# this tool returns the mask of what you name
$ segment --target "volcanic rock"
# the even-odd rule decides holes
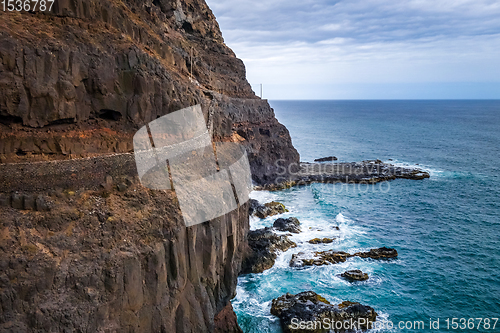
[[[331,243],[336,239],[334,238],[315,238],[308,241],[311,244],[324,244]]]
[[[254,205],[253,211],[254,215],[255,215],[260,218],[263,219],[269,216],[272,216],[284,213],[288,211],[282,203],[273,201],[273,202],[266,203],[263,205],[256,205],[254,201],[253,205]]]
[[[398,256],[398,254],[397,250],[393,248],[381,247],[382,248],[374,249],[369,250],[371,251],[365,252],[359,252],[354,254],[353,256],[358,256],[363,258],[382,259],[390,258],[394,258]]]
[[[293,217],[288,217],[290,218],[278,218],[273,224],[273,228],[274,228],[280,231],[287,231],[293,233],[300,233],[301,231],[300,226],[300,222],[297,218]]]
[[[341,278],[342,277],[350,281],[363,281],[368,279],[369,277],[367,273],[364,273],[360,270],[350,270],[341,274]]]
[[[345,252],[329,250],[329,251],[314,252],[313,256],[307,254],[303,252],[300,252],[296,254],[293,254],[289,264],[292,267],[296,267],[313,266],[311,265],[319,266],[332,264],[336,264],[340,262],[345,262],[351,255]]]
[[[272,300],[271,314],[279,317],[282,328],[285,333],[294,332],[328,332],[328,329],[318,327],[309,329],[294,329],[292,319],[296,318],[295,321],[304,322],[323,322],[327,317],[330,322],[345,321],[350,321],[357,322],[361,318],[365,319],[365,323],[375,321],[378,315],[372,307],[355,302],[346,301],[337,305],[333,305],[323,297],[312,291],[305,291],[295,295],[288,293]],[[367,327],[365,326],[355,328],[362,329]]]
[[[248,240],[249,250],[245,259],[243,262],[241,272],[242,274],[251,273],[260,273],[270,268],[274,265],[278,251],[285,251],[292,247],[296,247],[296,245],[293,241],[289,240],[287,236],[274,233],[271,228],[256,229],[248,232]]]
[[[315,159],[314,162],[319,162],[336,161],[337,159],[337,157],[333,156],[328,156],[330,157],[326,157]]]

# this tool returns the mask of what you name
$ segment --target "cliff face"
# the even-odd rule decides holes
[[[247,204],[220,218],[188,228],[184,226],[176,200],[170,191],[150,191],[135,183],[120,191],[112,190],[105,193],[88,191],[60,191],[44,197],[50,211],[39,212],[9,208],[0,209],[1,228],[0,233],[0,332],[214,332],[216,324],[230,332],[239,330],[236,322],[223,318],[222,322],[214,322],[214,317],[224,309],[235,294],[236,281],[245,247],[248,228],[248,209]]]
[[[50,13],[0,12],[0,193],[0,262],[0,332],[239,332],[229,301],[234,295],[237,277],[245,251],[248,228],[248,208],[246,204],[220,218],[188,228],[184,227],[177,200],[172,191],[150,191],[141,187],[133,169],[132,144],[132,137],[139,128],[164,114],[200,103],[214,140],[240,142],[247,147],[254,181],[259,184],[274,182],[280,165],[299,161],[285,126],[279,124],[267,102],[256,97],[245,78],[245,66],[224,43],[215,18],[203,0],[58,0]],[[83,156],[89,160],[70,161]],[[27,165],[16,162],[38,162]]]
[[[181,1],[164,0],[134,1],[59,0],[55,2],[51,13],[0,12],[0,32],[0,162],[14,162],[91,156],[108,153],[132,152],[132,135],[143,125],[167,113],[200,103],[214,138],[221,141],[239,141],[247,146],[256,183],[270,182],[275,178],[277,170],[275,159],[283,159],[283,164],[298,162],[298,155],[292,145],[287,129],[277,122],[269,105],[255,96],[246,80],[244,65],[224,43],[215,18],[203,0]]]

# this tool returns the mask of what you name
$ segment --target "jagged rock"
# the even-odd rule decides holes
[[[307,332],[311,333],[320,332],[327,332],[330,330],[322,326],[323,327],[314,326],[307,328],[307,322],[324,322],[328,317],[328,321],[333,322],[342,321],[362,323],[361,327],[357,326],[354,328],[359,329],[367,328],[368,322],[374,322],[378,315],[372,307],[355,302],[345,301],[337,305],[333,305],[323,297],[312,291],[305,291],[295,295],[288,293],[272,300],[271,314],[279,317],[282,328],[285,333],[294,332]],[[302,322],[306,328],[301,329],[296,326],[298,322]],[[358,320],[361,318],[365,320]]]
[[[319,266],[331,264],[336,264],[340,262],[345,262],[349,257],[358,256],[363,258],[384,259],[397,257],[398,254],[396,250],[391,248],[382,247],[378,249],[372,249],[368,252],[359,252],[354,254],[350,254],[342,251],[335,251],[331,250],[311,253],[307,254],[303,252],[293,254],[289,264],[292,267],[296,267],[313,266],[311,265]]]
[[[261,205],[259,201],[254,199],[250,199],[249,202],[249,215],[253,215],[258,207],[262,206]]]
[[[325,243],[323,244],[331,243],[336,239],[334,238],[321,238],[323,239],[317,238],[315,238],[308,241],[311,244],[318,244]]]
[[[242,329],[239,326],[237,322],[237,318],[232,306],[231,302],[227,302],[229,303],[215,316],[214,321],[214,333],[243,333]]]
[[[415,168],[405,167],[401,167],[386,163],[379,160],[370,160],[372,161],[332,163],[313,163],[301,162],[299,170],[293,174],[293,177],[283,180],[282,183],[272,184],[261,188],[267,190],[272,190],[284,188],[288,186],[298,186],[313,183],[361,183],[372,184],[384,181],[393,180],[398,178],[419,180],[431,177],[428,172]]]
[[[221,141],[239,142],[247,149],[253,180],[258,185],[274,183],[277,177],[286,177],[300,161],[288,131],[276,118],[268,102],[256,97],[246,79],[244,64],[224,43],[214,15],[203,0],[112,1],[108,0],[59,0],[51,12],[0,12],[0,192],[15,192],[9,201],[12,207],[23,210],[23,193],[38,194],[55,188],[78,189],[79,193],[56,191],[47,212],[41,202],[35,202],[38,212],[0,208],[2,227],[2,251],[0,286],[0,331],[53,332],[97,332],[101,331],[158,332],[169,330],[177,332],[213,332],[213,318],[222,311],[234,294],[244,252],[248,225],[247,205],[216,219],[188,228],[184,227],[177,202],[169,191],[146,191],[135,183],[134,191],[116,192],[112,188],[108,197],[102,198],[99,192],[84,192],[79,189],[96,190],[111,174],[118,184],[122,176],[136,176],[132,137],[139,128],[164,115],[200,103],[211,137]]]
[[[301,252],[293,254],[289,264],[292,267],[296,267],[313,266],[311,265],[319,266],[331,264],[335,264],[341,262],[345,262],[351,255],[345,252],[329,250],[329,251],[314,252],[314,254],[312,255]]]
[[[350,271],[346,271],[340,275],[342,277],[350,281],[363,281],[368,279],[369,278],[368,274],[363,272],[360,270],[348,270]]]
[[[293,217],[288,217],[290,218],[278,218],[273,224],[273,228],[274,228],[280,231],[287,231],[293,233],[300,233],[301,231],[300,226],[300,222],[297,218]]]
[[[128,186],[124,183],[118,183],[116,187],[117,187],[117,190],[121,192],[125,192],[127,190]]]
[[[338,160],[337,157],[333,156],[328,156],[330,157],[326,157],[315,159],[314,162],[319,162],[334,161]]]
[[[266,203],[262,205],[255,206],[254,210],[254,214],[258,217],[262,219],[263,219],[269,216],[272,216],[284,213],[288,211],[282,203],[273,201],[273,202]]]
[[[69,332],[78,331],[98,332],[107,330],[111,321],[118,331],[153,333],[168,328],[173,332],[214,332],[214,317],[226,317],[219,324],[220,332],[238,332],[235,317],[230,322],[231,308],[226,306],[234,295],[243,257],[246,252],[246,237],[248,230],[248,208],[245,204],[232,212],[205,223],[186,228],[173,192],[148,190],[135,183],[132,190],[124,193],[115,190],[108,198],[101,197],[97,191],[78,191],[78,196],[50,197],[50,211],[23,211],[0,207],[0,253],[0,298],[4,308],[0,313],[0,332]],[[96,214],[101,210],[107,218],[100,221]],[[20,296],[25,304],[19,308]],[[167,312],[172,316],[160,316]],[[27,293],[19,295],[21,289]]]
[[[277,120],[268,102],[257,97],[246,79],[245,66],[225,44],[214,15],[203,0],[168,0],[115,2],[110,0],[62,0],[54,3],[53,9],[35,16],[26,11],[19,12],[14,21],[8,12],[1,11],[2,30],[0,34],[0,163],[70,159],[104,154],[127,153],[133,151],[132,138],[138,128],[166,114],[190,106],[200,104],[214,138],[223,141],[241,142],[247,149],[253,178],[256,184],[272,184],[277,177],[287,177],[290,164],[292,172],[298,168],[299,156],[292,144],[288,130]],[[45,35],[39,31],[51,31]]]
[[[296,247],[296,245],[293,241],[289,240],[287,236],[274,233],[271,228],[262,228],[264,229],[253,230],[248,233],[248,239],[249,251],[242,265],[242,274],[251,273],[260,273],[270,268],[274,265],[278,250],[285,251],[292,247]]]
[[[390,258],[394,258],[398,256],[398,254],[397,250],[393,248],[382,247],[377,249],[372,249],[368,252],[359,252],[354,254],[354,256],[358,256],[364,258],[381,259]]]

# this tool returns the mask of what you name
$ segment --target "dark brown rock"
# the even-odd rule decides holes
[[[293,217],[288,217],[290,218],[278,218],[273,224],[273,228],[277,229],[277,230],[286,232],[287,231],[293,233],[300,233],[301,231],[300,226],[300,222],[297,218]]]
[[[276,190],[313,183],[353,183],[374,184],[379,182],[397,179],[405,179],[422,180],[430,177],[429,173],[420,169],[407,167],[401,167],[386,163],[379,160],[369,160],[371,161],[353,162],[349,163],[345,162],[325,163],[308,163],[304,162],[300,163],[299,170],[293,173],[289,178],[283,179],[281,183],[275,183],[259,187],[258,189],[271,190]]]
[[[125,179],[136,179],[132,137],[139,128],[159,117],[184,107],[200,104],[212,137],[217,141],[239,142],[246,147],[254,183],[271,184],[288,177],[288,170],[297,170],[299,155],[292,145],[288,130],[278,122],[269,103],[256,97],[245,77],[245,66],[224,43],[215,17],[203,0],[114,1],[106,0],[55,1],[52,13],[0,13],[0,193],[14,191],[9,204],[17,210],[1,207],[2,234],[1,259],[9,264],[0,270],[0,331],[55,332],[98,332],[107,330],[125,332],[214,332],[214,319],[234,296],[238,275],[247,248],[248,208],[245,204],[233,212],[199,225],[185,229],[176,199],[170,191],[149,191],[132,182],[125,192],[120,184]],[[38,211],[22,211],[24,192],[33,197]],[[283,237],[269,248],[282,249],[293,245]],[[41,198],[56,187],[49,201]],[[119,190],[108,184],[108,175]],[[106,191],[94,192],[103,184]]]
[[[16,192],[17,193],[12,193],[11,198],[11,202],[12,208],[19,209],[23,209],[24,205],[23,201],[24,201],[23,195]]]
[[[274,233],[271,228],[264,228],[262,229],[253,230],[248,233],[248,240],[249,250],[245,259],[242,265],[242,274],[251,273],[260,273],[270,268],[274,265],[278,251],[284,251],[297,246],[293,241],[289,240],[287,236]]]
[[[235,314],[231,303],[229,302],[223,310],[218,313],[214,319],[214,333],[243,333],[242,329],[238,325],[236,314]]]
[[[262,219],[263,219],[269,216],[272,216],[284,213],[288,211],[282,203],[273,201],[273,202],[266,203],[263,205],[257,205],[254,203],[253,213],[258,217]]]
[[[360,270],[350,270],[341,274],[341,278],[342,277],[350,281],[363,281],[368,280],[369,277],[367,273],[364,273]]]
[[[0,163],[65,159],[94,156],[100,154],[128,153],[133,150],[132,137],[138,128],[161,116],[188,106],[200,104],[213,138],[219,141],[239,142],[246,147],[254,181],[258,184],[273,184],[278,177],[287,177],[289,164],[298,165],[299,155],[292,145],[288,130],[276,120],[274,112],[267,102],[256,97],[245,77],[245,66],[224,43],[217,23],[211,11],[203,0],[194,0],[146,2],[127,0],[122,4],[107,0],[79,0],[75,3],[65,0],[55,3],[52,12],[38,15],[22,12],[14,18],[10,13],[1,12],[0,63]]]
[[[321,239],[319,238],[315,238],[308,241],[309,243],[314,244],[326,244],[331,243],[336,239],[334,238],[326,238],[326,237]]]
[[[354,254],[354,256],[358,256],[364,258],[381,259],[385,259],[394,258],[398,256],[398,253],[396,249],[392,248],[382,247],[383,248],[373,249],[369,250],[371,251],[365,252],[359,252]]]
[[[348,253],[341,251],[336,251],[331,250],[327,251],[315,252],[313,255],[302,252],[297,253],[292,255],[292,258],[289,263],[291,267],[296,267],[313,266],[311,265],[319,266],[332,264],[336,264],[340,262],[345,262],[348,258],[352,256]]]
[[[311,333],[320,332],[329,332],[327,328],[318,326],[307,328],[307,322],[323,322],[326,318],[330,322],[342,321],[367,323],[375,321],[378,315],[371,307],[355,302],[345,301],[337,305],[333,305],[323,297],[312,291],[306,291],[293,295],[288,293],[272,300],[271,314],[279,317],[282,328],[285,333],[294,332],[307,332]],[[303,322],[306,329],[295,328],[292,321],[295,317],[295,322]],[[355,330],[368,328],[364,325],[360,327],[356,325]],[[361,318],[366,319],[363,321],[357,321]]]
[[[337,157],[333,156],[328,156],[330,157],[326,157],[315,159],[314,162],[319,162],[336,161],[337,159]]]
[[[0,193],[0,207],[10,207],[10,197],[9,195],[4,193]]]
[[[29,194],[25,194],[23,197],[23,209],[28,210],[35,210],[36,208],[35,199],[33,195]]]
[[[116,329],[131,332],[159,332],[168,329],[178,332],[214,332],[214,317],[230,317],[230,309],[226,308],[230,299],[234,297],[237,280],[246,246],[246,236],[248,225],[247,205],[209,222],[186,228],[172,192],[147,190],[134,183],[133,189],[124,193],[114,190],[105,199],[92,191],[78,192],[75,196],[51,197],[51,211],[23,211],[0,207],[0,219],[2,223],[0,242],[0,297],[2,304],[0,315],[0,331],[14,331],[22,328],[26,331],[49,332],[80,331],[97,332],[106,330],[111,323]],[[100,212],[106,217],[101,222],[96,215]]]
[[[319,266],[331,264],[336,264],[340,262],[345,262],[349,257],[358,256],[363,258],[384,259],[394,258],[398,256],[397,250],[390,248],[383,247],[376,249],[372,249],[368,252],[359,252],[354,254],[350,254],[342,251],[335,251],[331,250],[311,253],[307,254],[303,252],[293,254],[289,264],[292,267],[296,267],[313,266],[311,265]]]

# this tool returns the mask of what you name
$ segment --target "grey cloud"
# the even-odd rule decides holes
[[[288,84],[336,84],[350,82],[475,82],[499,82],[500,72],[500,1],[484,0],[341,0],[337,1],[319,0],[272,0],[260,2],[245,0],[206,0],[219,21],[226,42],[246,64],[248,77],[251,83]],[[291,92],[289,97],[296,98]]]
[[[231,1],[209,0],[209,5],[212,6],[223,28],[223,32],[228,35],[230,40],[236,39],[263,43],[281,41],[294,41],[315,42],[336,37],[349,38],[362,42],[373,41],[389,41],[415,39],[426,37],[439,36],[446,38],[467,35],[481,35],[494,34],[500,32],[500,5],[499,1],[478,0],[474,1],[414,0],[399,1],[389,0],[298,1],[294,0],[286,1],[276,0],[261,2],[242,0]]]

